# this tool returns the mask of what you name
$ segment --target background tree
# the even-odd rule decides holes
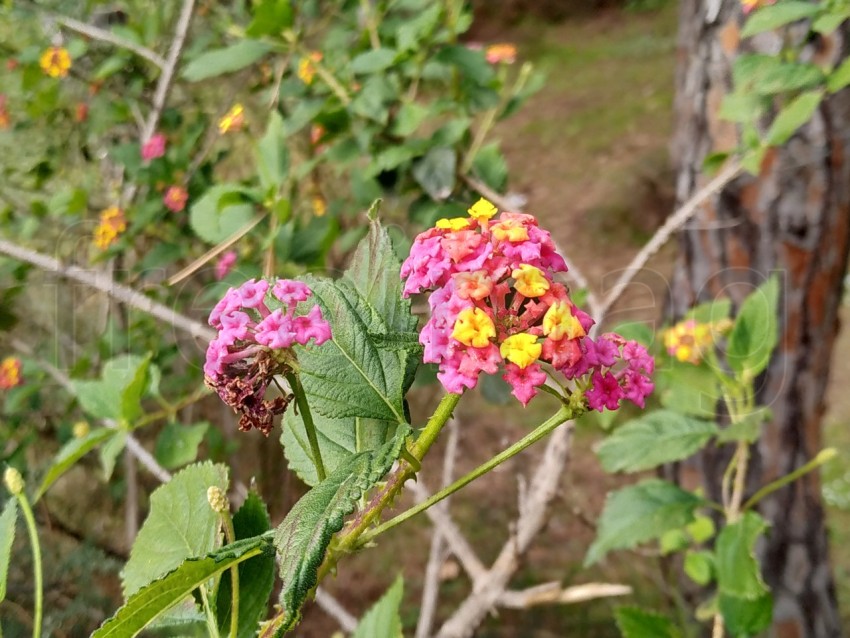
[[[694,303],[727,295],[737,304],[772,272],[779,271],[782,281],[778,348],[757,384],[758,402],[771,406],[773,416],[763,437],[754,449],[749,482],[762,484],[792,471],[809,461],[821,448],[821,424],[832,349],[839,326],[838,315],[850,243],[850,170],[848,166],[850,110],[850,92],[842,90],[822,102],[812,119],[782,147],[769,149],[762,158],[757,176],[741,175],[701,209],[692,225],[682,233],[672,292],[672,312],[679,317]],[[732,90],[736,58],[744,52],[774,53],[789,43],[802,51],[801,60],[831,69],[847,56],[846,25],[829,36],[809,36],[809,25],[798,22],[783,30],[765,32],[748,39],[740,37],[744,14],[739,0],[685,0],[681,3],[676,127],[674,146],[678,201],[685,201],[706,179],[703,168],[706,157],[738,148],[758,125],[723,120],[721,102]],[[828,560],[828,543],[818,476],[813,474],[773,494],[761,504],[761,513],[773,524],[761,552],[765,577],[775,596],[774,629],[781,636],[838,636],[841,631],[834,584]],[[702,478],[706,486],[718,486],[729,457],[712,448],[700,458]]]

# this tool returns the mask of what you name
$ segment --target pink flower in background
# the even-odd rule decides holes
[[[179,212],[183,211],[188,200],[188,193],[185,188],[175,185],[171,185],[167,190],[163,198],[163,202],[166,207],[173,212]]]
[[[239,429],[246,432],[255,427],[268,436],[272,428],[274,415],[284,413],[292,396],[278,396],[270,400],[265,398],[266,391],[275,376],[293,372],[296,356],[291,347],[296,344],[304,346],[311,342],[319,346],[331,338],[331,330],[318,305],[313,305],[306,315],[296,315],[297,302],[307,300],[313,293],[304,283],[288,280],[278,280],[271,289],[274,310],[268,307],[269,281],[251,279],[238,288],[230,288],[210,314],[209,322],[219,333],[209,345],[204,368],[206,384],[217,392],[222,400],[240,414]]]
[[[141,151],[141,156],[143,160],[148,161],[162,157],[165,153],[166,143],[166,139],[164,135],[160,133],[156,133],[145,143],[143,145]]]
[[[224,253],[219,259],[215,267],[215,275],[217,280],[222,280],[228,275],[236,263],[237,259],[237,253],[231,250]]]

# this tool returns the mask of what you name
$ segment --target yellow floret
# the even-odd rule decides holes
[[[550,289],[550,284],[541,270],[534,266],[527,264],[521,264],[519,268],[512,270],[512,276],[515,280],[514,288],[520,293],[526,297],[535,298],[543,295]]]
[[[481,348],[486,346],[490,343],[490,339],[496,336],[495,326],[491,318],[481,308],[466,308],[459,313],[452,332],[452,337],[464,345]]]

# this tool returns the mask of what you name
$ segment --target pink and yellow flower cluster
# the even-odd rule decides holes
[[[610,333],[593,340],[587,335],[594,321],[573,303],[565,286],[554,280],[556,273],[567,271],[564,259],[558,255],[549,233],[541,229],[532,215],[500,211],[484,198],[469,209],[469,217],[443,219],[415,239],[409,256],[401,268],[405,296],[429,290],[430,317],[419,335],[424,349],[424,361],[439,364],[438,378],[449,392],[458,393],[476,386],[480,373],[495,374],[501,367],[515,397],[526,406],[546,380],[545,365],[571,379],[587,378],[585,397],[590,409],[616,409],[623,398],[642,406],[653,387],[650,377],[655,364],[642,345]]]
[[[300,281],[279,279],[271,287],[268,281],[251,279],[237,289],[231,287],[209,315],[209,324],[218,331],[217,337],[208,346],[204,368],[206,383],[220,395],[221,399],[241,415],[238,427],[245,432],[255,427],[268,435],[272,428],[274,415],[284,412],[290,400],[290,396],[279,396],[271,400],[265,398],[266,391],[275,376],[292,372],[295,356],[291,349],[294,344],[307,345],[311,339],[318,346],[331,338],[331,330],[318,305],[314,305],[306,315],[296,316],[296,306],[313,295],[311,289]]]

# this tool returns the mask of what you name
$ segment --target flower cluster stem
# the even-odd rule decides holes
[[[24,492],[16,494],[25,519],[31,545],[33,557],[34,585],[35,592],[33,634],[33,638],[41,638],[41,633],[43,610],[43,578],[42,555],[35,520],[31,506]]]
[[[239,564],[232,566],[230,570],[231,576],[231,601],[230,638],[237,638],[239,625],[240,586],[239,577]],[[236,536],[232,517],[228,508],[220,514],[226,541],[229,545],[236,541]]]
[[[322,458],[315,427],[303,387],[297,374],[293,373],[288,373],[286,377],[294,395],[297,406],[304,424],[308,440],[310,445],[313,462],[316,468],[318,479],[320,482],[326,480],[326,473]]]

